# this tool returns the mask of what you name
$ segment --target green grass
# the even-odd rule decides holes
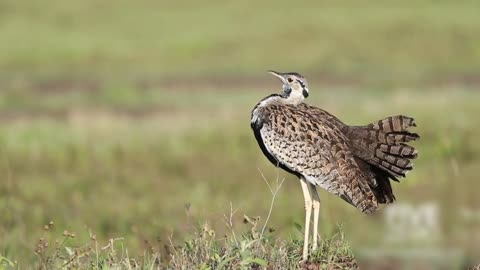
[[[1,127],[0,146],[2,153],[0,167],[5,177],[1,184],[0,208],[2,215],[0,226],[2,255],[24,266],[36,260],[32,250],[33,245],[43,234],[43,225],[53,220],[56,225],[52,233],[61,234],[65,229],[81,235],[87,226],[96,233],[99,241],[104,241],[121,236],[132,257],[139,256],[150,245],[162,251],[170,235],[175,243],[189,238],[188,216],[184,212],[185,203],[191,205],[190,215],[195,219],[208,221],[219,236],[223,234],[223,214],[228,212],[230,203],[239,211],[234,221],[240,225],[242,214],[266,216],[271,197],[259,170],[270,180],[275,178],[278,172],[262,156],[249,128],[249,109],[265,92],[238,92],[233,100],[230,93],[211,90],[189,95],[191,100],[162,105],[163,100],[152,100],[158,110],[140,115],[105,109],[101,112],[81,110],[56,118],[32,114],[8,121]],[[372,90],[320,89],[313,93],[310,102],[325,108],[351,124],[360,124],[405,111],[416,118],[422,139],[417,145],[421,153],[414,170],[404,182],[394,186],[399,202],[414,202],[433,201],[440,204],[444,219],[440,246],[450,243],[461,248],[470,246],[469,241],[458,236],[456,230],[467,230],[461,220],[454,218],[456,211],[453,205],[474,205],[476,196],[476,174],[479,164],[479,147],[475,136],[479,131],[476,123],[478,92],[459,89],[455,91],[436,89],[419,91],[409,90],[382,92]],[[344,223],[345,233],[355,249],[378,245],[384,237],[383,221],[380,217],[366,218],[340,200],[323,192],[321,228],[322,234],[328,236],[335,232],[335,224]],[[273,235],[282,239],[301,239],[301,232],[295,232],[295,224],[303,222],[302,198],[297,180],[292,176],[288,176],[274,206],[270,226],[276,230]],[[140,100],[145,92],[137,91]],[[215,97],[213,101],[203,95]],[[178,93],[178,100],[184,94]]]
[[[346,80],[361,79],[387,81],[403,81],[458,80],[473,78],[480,66],[479,32],[480,26],[475,1],[443,1],[433,4],[429,1],[404,1],[400,3],[387,3],[383,1],[370,1],[366,3],[337,3],[309,1],[293,6],[290,1],[236,2],[211,1],[207,3],[174,4],[163,1],[105,1],[101,3],[92,0],[75,3],[51,0],[47,2],[6,0],[1,3],[1,23],[0,66],[6,78],[14,76],[19,80],[37,78],[55,78],[62,77],[67,79],[100,78],[118,79],[172,77],[182,80],[186,77],[255,76],[268,69],[311,71],[310,77],[325,75]]]
[[[89,239],[76,240],[77,235],[66,230],[60,235],[56,235],[50,231],[56,226],[52,221],[45,225],[45,234],[38,240],[34,251],[38,258],[34,267],[40,269],[200,269],[204,270],[221,269],[306,269],[312,268],[321,269],[357,269],[358,265],[347,242],[344,238],[341,230],[331,238],[321,241],[317,251],[312,253],[309,262],[303,262],[298,254],[302,248],[300,241],[275,239],[269,233],[263,234],[256,229],[258,219],[244,218],[250,222],[250,229],[241,234],[230,228],[229,234],[221,238],[217,237],[215,231],[211,229],[207,223],[192,229],[190,238],[180,245],[174,245],[172,241],[166,247],[168,256],[161,254],[155,247],[151,246],[140,256],[131,256],[123,238],[112,238],[105,242],[98,241],[96,235],[90,230],[84,233]],[[19,268],[18,262],[10,260],[4,257],[0,257],[0,267],[11,268]]]

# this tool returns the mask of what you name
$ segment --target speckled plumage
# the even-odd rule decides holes
[[[417,151],[405,143],[420,138],[417,134],[408,132],[408,128],[415,126],[414,119],[404,116],[392,116],[365,126],[348,126],[328,112],[302,102],[310,95],[306,78],[295,72],[282,73],[271,71],[269,73],[280,79],[282,83],[282,94],[273,94],[261,100],[254,108],[251,115],[251,127],[262,151],[272,163],[299,177],[305,201],[305,234],[302,257],[304,261],[308,259],[309,225],[313,208],[313,238],[312,251],[318,248],[318,226],[320,202],[316,187],[318,186],[340,197],[366,214],[377,211],[379,203],[390,203],[395,200],[389,179],[398,181],[398,177],[404,177],[406,172],[412,169],[411,159],[417,158]]]

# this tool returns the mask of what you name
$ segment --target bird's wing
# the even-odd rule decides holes
[[[318,185],[330,192],[339,196],[363,212],[368,213],[375,211],[378,207],[377,201],[369,186],[369,176],[364,174],[356,161],[348,143],[348,139],[341,131],[341,127],[338,119],[325,117],[315,114],[322,110],[312,112],[303,106],[296,106],[281,104],[273,104],[263,108],[263,114],[262,124],[258,132],[266,151],[271,155],[270,160],[274,159],[278,164],[290,171],[302,176],[311,183]]]

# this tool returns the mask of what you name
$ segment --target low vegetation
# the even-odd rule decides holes
[[[124,246],[124,238],[112,238],[105,242],[98,241],[95,235],[89,230],[83,233],[88,235],[89,241],[79,241],[75,233],[64,231],[61,235],[57,235],[50,230],[55,226],[53,221],[44,226],[45,234],[38,240],[34,251],[37,257],[33,267],[37,269],[170,269],[174,270],[187,269],[200,269],[204,270],[219,269],[343,269],[358,269],[357,263],[349,246],[346,242],[341,229],[331,238],[320,241],[318,251],[312,254],[308,262],[300,262],[301,256],[302,242],[295,240],[279,240],[272,236],[269,232],[261,233],[257,227],[260,218],[251,218],[244,216],[244,222],[251,228],[240,235],[236,233],[226,221],[230,233],[223,235],[218,235],[207,223],[197,227],[183,244],[175,245],[171,241],[165,247],[166,252],[161,252],[152,248],[145,250],[142,255],[136,256],[129,254],[128,246]],[[0,269],[22,269],[17,263],[4,257],[0,257]]]

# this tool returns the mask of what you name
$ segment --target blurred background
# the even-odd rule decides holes
[[[220,231],[225,230],[223,215],[235,210],[235,226],[242,231],[242,214],[266,218],[272,197],[262,175],[273,184],[277,177],[287,177],[277,197],[269,224],[279,238],[302,238],[302,233],[295,224],[303,224],[303,200],[298,179],[274,168],[262,154],[249,127],[251,109],[262,98],[281,89],[279,81],[265,71],[269,69],[299,72],[308,79],[311,93],[308,102],[332,113],[348,124],[366,124],[390,115],[403,114],[416,118],[421,141],[414,143],[420,154],[413,171],[400,183],[393,183],[398,202],[372,216],[363,215],[337,197],[321,192],[322,203],[320,229],[324,237],[335,233],[340,223],[358,259],[368,270],[380,264],[391,270],[394,264],[407,269],[421,269],[425,265],[447,265],[449,270],[480,263],[480,208],[478,171],[480,167],[480,91],[480,20],[477,1],[404,1],[387,4],[383,1],[354,2],[230,1],[93,1],[26,1],[0,0],[0,255],[27,265],[35,260],[34,247],[49,220],[55,222],[54,230],[75,232],[78,238],[88,239],[88,230],[94,231],[100,240],[123,236],[131,254],[140,254],[147,248],[162,250],[169,237],[180,243],[189,236],[191,220],[200,223],[207,222]]]

